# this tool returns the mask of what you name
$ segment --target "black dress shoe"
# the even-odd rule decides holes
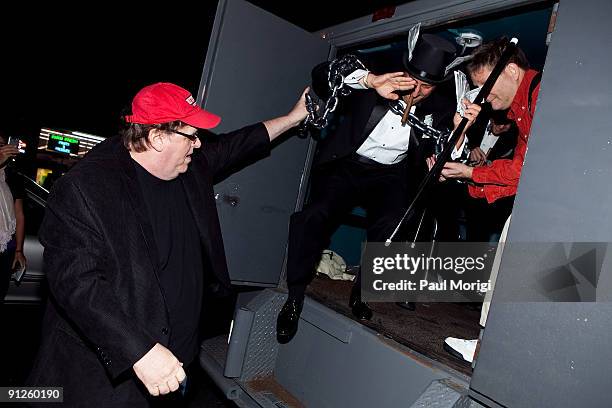
[[[414,311],[416,308],[416,306],[414,302],[396,302],[396,305],[400,307],[410,311]]]
[[[353,290],[350,297],[349,304],[351,308],[352,313],[357,319],[362,320],[369,320],[372,318],[373,314],[372,310],[371,310],[366,302],[361,301],[361,299],[359,291]]]
[[[277,341],[281,344],[287,344],[295,335],[297,333],[299,320],[303,305],[303,299],[288,298],[278,315],[277,322]]]

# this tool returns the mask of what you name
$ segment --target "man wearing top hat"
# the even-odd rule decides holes
[[[426,103],[438,85],[452,77],[452,71],[447,75],[444,70],[455,58],[456,47],[439,36],[424,33],[417,41],[410,60],[404,58],[405,73],[377,75],[365,70],[357,70],[346,76],[345,84],[364,91],[353,92],[340,102],[347,113],[336,129],[319,143],[313,166],[309,204],[291,216],[290,224],[287,270],[288,298],[277,318],[277,338],[280,343],[288,343],[296,333],[306,288],[314,277],[316,266],[342,216],[358,205],[367,210],[367,241],[383,242],[391,235],[408,206],[416,188],[426,173],[427,147],[420,134],[408,124],[403,127],[401,112],[391,108],[389,99],[405,108],[407,102],[412,103],[410,110],[421,120],[437,129],[459,124],[460,116],[453,120],[454,102],[441,107]],[[359,320],[370,320],[372,312],[366,303],[361,301],[359,275],[352,290],[349,302],[353,313]],[[313,69],[313,89],[319,97],[326,98],[329,63],[323,63]],[[472,122],[479,110],[479,106],[467,103],[466,115]],[[395,84],[398,93],[389,92]]]

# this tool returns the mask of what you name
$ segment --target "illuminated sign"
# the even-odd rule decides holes
[[[77,155],[79,148],[79,141],[78,139],[67,136],[51,133],[48,140],[47,145],[47,150],[61,153],[69,155]]]

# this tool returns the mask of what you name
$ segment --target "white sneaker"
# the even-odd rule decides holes
[[[445,339],[444,349],[454,356],[466,362],[471,364],[473,362],[476,349],[478,343],[478,339],[470,340],[449,337]]]

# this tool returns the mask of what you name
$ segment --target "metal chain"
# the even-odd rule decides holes
[[[428,139],[432,139],[435,141],[434,150],[436,156],[439,156],[442,152],[446,144],[453,132],[439,130],[425,123],[413,114],[409,112],[408,122],[412,128],[422,133],[422,138]],[[389,104],[391,111],[395,114],[403,116],[405,109],[399,101],[391,101]],[[457,161],[464,163],[468,161],[469,152],[466,144]]]
[[[327,126],[330,114],[334,112],[338,105],[339,96],[346,96],[350,94],[351,90],[344,84],[345,75],[359,69],[366,69],[362,62],[353,55],[348,54],[338,59],[334,60],[330,63],[328,74],[328,86],[331,92],[330,96],[325,103],[320,99],[317,104],[308,92],[305,97],[308,115],[302,123],[299,132],[301,135],[305,135],[308,124],[319,130]]]
[[[432,138],[437,142],[442,139],[446,140],[450,136],[450,132],[446,132],[438,130],[422,121],[412,113],[409,113],[408,122],[412,128],[416,129],[423,134],[422,138]],[[396,114],[402,116],[405,109],[399,101],[393,101],[389,103],[391,111]]]
[[[345,87],[345,75],[359,69],[366,69],[363,63],[353,55],[349,54],[334,60],[330,63],[328,74],[328,86],[331,91],[330,97],[324,102],[319,98],[316,103],[309,91],[305,96],[306,108],[309,113],[300,126],[299,131],[299,135],[305,137],[308,126],[312,126],[317,129],[322,129],[328,125],[330,114],[334,112],[338,105],[339,100],[338,96],[346,96],[350,94],[351,90],[349,87]],[[452,132],[448,131],[441,131],[425,123],[413,114],[409,112],[408,121],[411,127],[421,132],[423,138],[432,138],[435,142],[435,153],[437,157],[442,151]],[[405,108],[397,101],[391,101],[389,104],[392,112],[401,116],[403,115]],[[460,161],[467,161],[467,149],[463,150]]]

